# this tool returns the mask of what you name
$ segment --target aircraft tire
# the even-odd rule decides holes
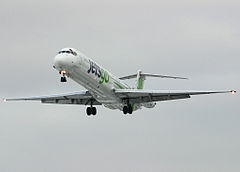
[[[126,114],[128,113],[128,108],[129,107],[125,106],[123,108],[123,113]]]
[[[92,111],[91,107],[87,107],[86,112],[89,117],[92,113]]]
[[[67,81],[66,77],[61,77],[61,82],[67,82]]]
[[[92,107],[91,109],[92,113],[92,115],[96,115],[97,111],[96,107]]]
[[[131,114],[132,114],[133,110],[132,106],[130,104],[128,107],[128,113]]]

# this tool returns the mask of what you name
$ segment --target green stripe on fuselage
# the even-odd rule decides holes
[[[117,82],[112,82],[119,87],[121,89],[126,89],[125,86],[124,86],[121,84]]]

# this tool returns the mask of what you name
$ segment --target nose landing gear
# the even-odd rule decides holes
[[[67,82],[67,80],[65,76],[61,77],[61,80],[59,81],[63,82]]]
[[[67,71],[66,70],[62,70],[59,72],[62,76],[60,82],[67,82],[66,75]]]

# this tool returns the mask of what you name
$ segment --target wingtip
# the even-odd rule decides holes
[[[2,99],[4,103],[5,102],[8,100],[5,98]]]
[[[175,79],[181,79],[188,80],[190,78],[184,77],[180,77],[176,76],[178,77],[172,77]]]
[[[177,77],[174,79],[180,79],[189,80],[189,78],[183,77]]]
[[[236,90],[231,90],[231,93],[234,94],[236,93]]]

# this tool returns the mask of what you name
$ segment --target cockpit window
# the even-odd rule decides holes
[[[75,52],[71,49],[69,49],[70,53],[76,56],[77,56],[77,53]]]
[[[74,56],[78,56],[76,55],[78,54],[71,49],[68,50],[70,51],[59,51],[58,54],[66,53],[69,54],[73,54]]]

